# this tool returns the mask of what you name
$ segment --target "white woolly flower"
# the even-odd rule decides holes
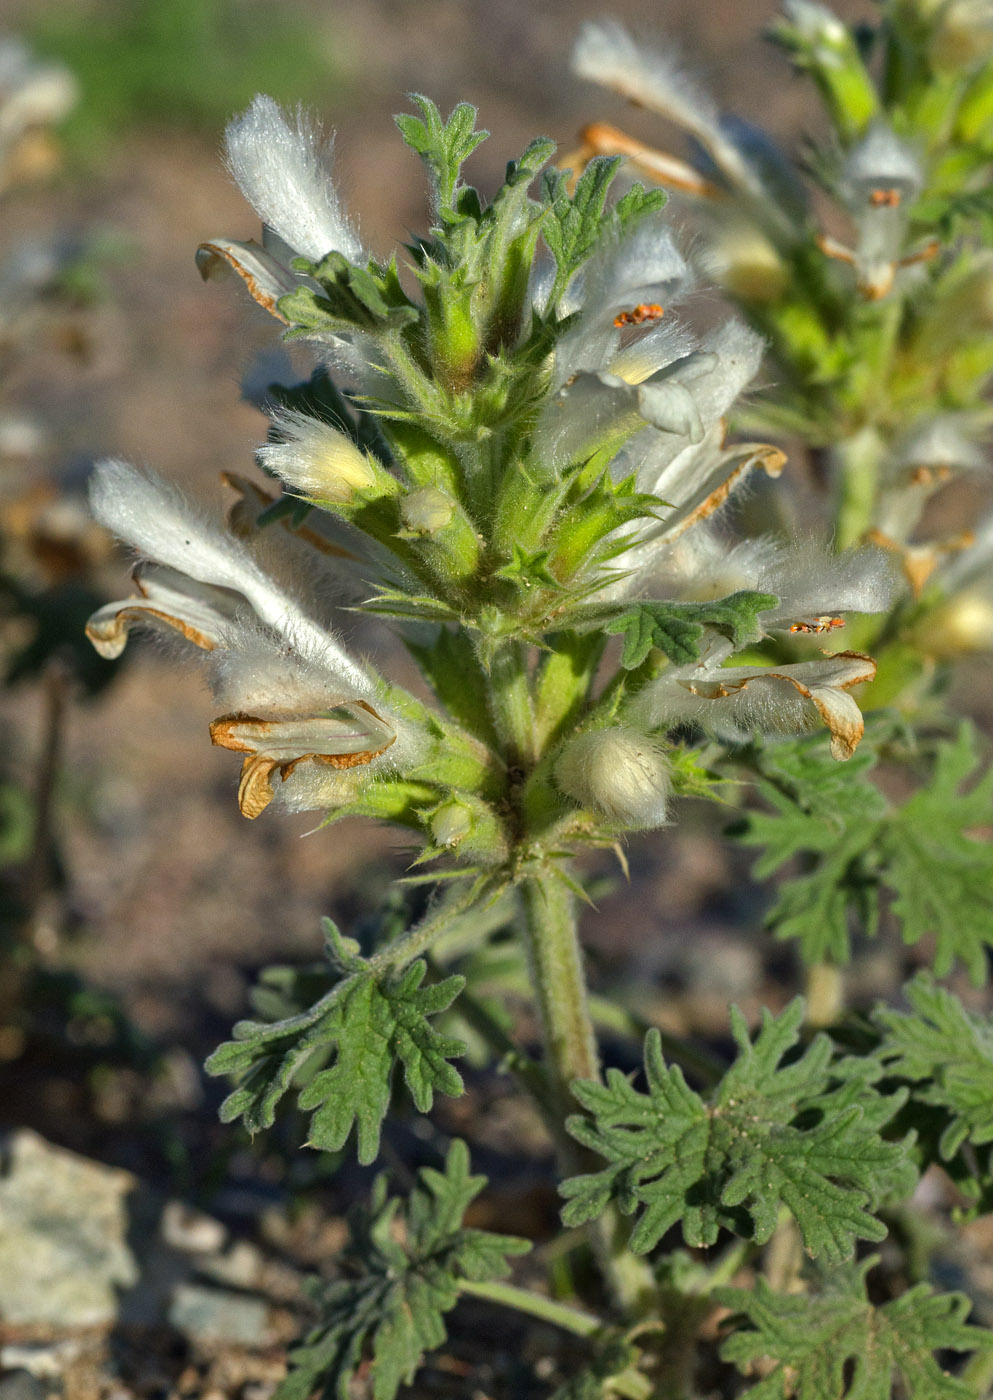
[[[373,684],[364,670],[351,660],[339,642],[307,614],[296,600],[275,585],[243,543],[207,520],[200,511],[163,480],[141,473],[126,463],[112,460],[97,464],[89,493],[94,516],[109,530],[133,546],[143,556],[197,582],[239,593],[261,621],[281,635],[291,628],[299,643],[320,655],[333,655],[342,677],[361,690],[369,691]]]
[[[615,22],[588,22],[582,27],[573,52],[572,65],[577,75],[618,92],[637,105],[659,113],[683,128],[701,144],[723,175],[733,184],[755,198],[761,197],[763,188],[755,172],[723,130],[717,109],[710,97],[667,55],[635,42],[623,27]]]
[[[848,691],[854,686],[874,678],[875,661],[857,652],[836,653],[816,660],[777,667],[725,667],[720,664],[728,652],[725,645],[718,643],[695,665],[668,669],[640,693],[630,708],[631,720],[656,727],[692,722],[727,739],[745,739],[756,730],[773,733],[803,733],[822,721],[830,731],[832,756],[840,761],[851,757],[863,735],[864,723],[858,706]]]
[[[642,339],[610,356],[600,371],[576,371],[546,405],[539,421],[536,439],[539,454],[553,471],[613,440],[621,450],[612,469],[618,479],[637,470],[640,489],[673,501],[664,477],[683,452],[688,449],[690,470],[696,452],[758,370],[764,346],[760,336],[733,319],[699,341],[677,324],[656,326]],[[650,426],[655,433],[638,432]]]
[[[619,725],[574,736],[564,746],[555,764],[555,780],[560,789],[583,808],[591,808],[603,816],[631,828],[648,829],[664,823],[671,784],[669,763],[662,746],[631,726]]]
[[[891,289],[898,270],[931,255],[931,248],[903,255],[908,225],[908,209],[923,188],[924,171],[917,153],[884,123],[878,121],[848,153],[841,176],[840,191],[852,213],[858,234],[856,247],[852,251],[828,236],[820,240],[822,252],[854,265],[859,290],[869,301],[885,297]]]
[[[780,599],[777,606],[760,614],[764,628],[789,627],[793,632],[818,634],[834,630],[845,622],[836,614],[885,612],[896,591],[892,556],[879,547],[850,549],[838,554],[819,541],[798,539],[789,542],[770,536],[755,537],[732,544],[701,522],[679,536],[672,547],[656,560],[655,567],[640,574],[637,583],[655,596],[682,601],[706,601],[744,590],[774,594]]]
[[[333,805],[334,774],[357,768],[382,767],[383,756],[410,762],[419,746],[411,727],[372,704],[338,674],[333,655],[323,657],[299,644],[291,631],[278,638],[258,624],[239,620],[231,624],[224,635],[224,646],[210,655],[210,674],[215,697],[231,711],[212,721],[210,731],[213,744],[244,754],[238,801],[244,817],[257,818],[275,797],[299,810],[308,805],[301,797],[298,770],[313,765],[329,770],[322,805]]]
[[[351,770],[406,766],[423,756],[423,734],[414,726],[383,709],[378,681],[349,657],[338,638],[310,615],[298,600],[267,577],[244,541],[214,526],[169,486],[120,462],[105,462],[95,472],[91,496],[95,516],[149,559],[135,571],[139,596],[104,606],[90,620],[87,633],[103,656],[119,655],[135,622],[166,626],[208,653],[213,690],[228,711],[211,724],[212,743],[245,754],[238,802],[245,817],[256,818],[276,796],[296,810],[344,801],[338,776]],[[301,775],[320,768],[319,781]]]
[[[595,373],[608,367],[612,356],[616,356],[627,327],[652,326],[667,316],[689,288],[690,273],[669,232],[657,218],[650,217],[640,221],[634,230],[598,254],[573,282],[562,302],[563,313],[577,314],[575,323],[556,343],[553,388],[559,390],[582,372]],[[672,335],[672,324],[668,319],[658,329]],[[657,369],[673,358],[672,354],[658,360]]]
[[[271,416],[280,441],[266,444],[257,449],[257,456],[262,466],[286,482],[290,488],[307,496],[334,503],[348,502],[358,493],[369,490],[376,485],[377,473],[367,454],[358,448],[350,437],[317,418],[290,409],[277,409]]]
[[[333,250],[341,253],[352,262],[364,264],[369,257],[342,210],[332,175],[332,143],[324,141],[302,108],[290,119],[270,96],[258,95],[244,114],[232,121],[225,132],[229,168],[243,194],[264,222],[293,250],[315,262]]]

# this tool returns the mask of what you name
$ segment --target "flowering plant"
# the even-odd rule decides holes
[[[728,227],[765,238],[782,276],[713,329],[698,329],[689,267],[660,193],[635,184],[611,201],[617,156],[595,153],[575,179],[550,166],[551,142],[532,141],[488,204],[462,177],[463,164],[484,137],[466,103],[445,118],[426,97],[396,123],[430,174],[433,226],[407,248],[404,266],[371,258],[341,206],[319,132],[262,96],[227,131],[229,167],[265,225],[261,243],[212,238],[197,255],[205,277],[230,269],[318,362],[309,382],[273,389],[262,482],[230,477],[238,499],[223,529],[161,481],[117,461],[98,467],[92,491],[96,516],[139,552],[134,594],[99,609],[87,630],[103,655],[117,655],[138,623],[181,638],[202,652],[219,708],[211,741],[243,756],[238,801],[248,819],[276,806],[321,812],[325,825],[358,814],[404,827],[419,845],[406,886],[435,886],[421,919],[399,919],[394,904],[362,942],[326,923],[326,969],[273,976],[208,1068],[236,1079],[221,1116],[264,1130],[289,1094],[309,1116],[308,1146],[373,1162],[399,1079],[419,1114],[463,1088],[456,1061],[471,1041],[506,1068],[543,1113],[563,1177],[564,1222],[581,1233],[606,1283],[601,1312],[500,1280],[529,1242],[466,1226],[464,1213],[481,1186],[459,1141],[400,1204],[381,1178],[354,1224],[345,1272],[315,1288],[318,1318],[278,1396],[345,1396],[370,1355],[372,1395],[389,1400],[445,1335],[444,1316],[466,1292],[546,1318],[589,1343],[590,1362],[558,1396],[701,1394],[717,1354],[756,1376],[755,1396],[888,1395],[894,1369],[911,1395],[978,1396],[981,1380],[949,1379],[933,1352],[985,1352],[990,1336],[965,1322],[966,1301],[917,1283],[900,1296],[892,1267],[866,1291],[874,1256],[841,1270],[860,1242],[881,1242],[933,1163],[981,1206],[990,1193],[989,1024],[925,977],[908,987],[910,1008],[823,1030],[840,1008],[816,989],[848,960],[855,920],[872,936],[886,890],[907,944],[935,935],[938,975],[960,962],[981,982],[991,935],[991,848],[967,834],[987,820],[992,777],[960,792],[979,760],[968,730],[949,741],[917,688],[917,712],[875,714],[868,736],[858,700],[878,672],[862,638],[907,651],[922,619],[901,581],[892,515],[921,497],[920,452],[898,436],[910,362],[904,340],[982,256],[964,244],[924,262],[903,246],[924,181],[918,158],[878,115],[905,98],[876,96],[851,34],[818,6],[792,2],[782,36],[826,28],[842,57],[806,61],[832,99],[845,176],[861,221],[849,287],[834,284],[833,245],[810,246],[806,218],[764,183],[763,149],[734,141],[683,83],[613,30],[589,30],[579,50],[584,73],[621,74],[639,100],[659,88],[707,153],[707,172],[680,173],[695,198],[719,194],[708,256]],[[681,795],[735,801],[750,776],[766,806],[738,824],[768,873],[799,853],[804,865],[770,916],[812,969],[811,992],[751,1032],[735,1010],[730,1065],[644,1026],[645,1087],[603,1064],[578,936],[583,854],[669,823]],[[745,532],[731,510],[749,481],[780,476],[784,453],[740,428],[794,429],[842,451],[838,538]],[[350,652],[339,634],[344,607],[403,642],[424,684],[403,684]],[[904,757],[934,778],[900,806],[868,779],[869,769]],[[500,993],[525,983],[538,1013],[540,1056],[517,1042]],[[918,78],[923,125],[949,77],[926,46]],[[742,405],[769,340],[787,387]],[[842,318],[844,375],[812,336],[827,305]],[[947,426],[918,383],[918,442]],[[991,72],[982,43],[957,80],[963,93]],[[888,5],[884,45],[901,42],[910,5]],[[969,424],[978,421],[982,353],[973,347]],[[902,289],[922,269],[938,283],[931,299]],[[509,955],[509,984],[485,970],[494,948]],[[794,1244],[813,1260],[811,1275],[781,1261]],[[857,360],[886,335],[869,378]],[[847,624],[856,644],[824,646]],[[786,259],[810,270],[798,290]]]

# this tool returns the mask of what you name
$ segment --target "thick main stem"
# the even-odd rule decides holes
[[[574,894],[552,867],[544,877],[530,876],[520,883],[525,947],[541,1020],[549,1077],[563,1117],[576,1106],[568,1086],[576,1079],[595,1080],[599,1078],[599,1062],[578,935]],[[574,1171],[576,1148],[561,1128],[560,1158]]]
[[[576,1080],[599,1080],[600,1069],[578,934],[575,895],[553,865],[540,876],[530,875],[521,881],[522,932],[540,1016],[552,1097],[556,1105],[556,1146],[560,1169],[564,1178],[590,1168],[580,1147],[565,1133],[565,1119],[577,1107],[569,1086]],[[631,1253],[626,1243],[629,1232],[616,1209],[610,1206],[595,1223],[591,1242],[615,1304],[630,1316],[643,1312],[656,1292],[654,1279],[646,1264]]]

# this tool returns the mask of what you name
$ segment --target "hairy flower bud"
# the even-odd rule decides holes
[[[663,749],[645,734],[627,725],[580,734],[566,744],[556,763],[555,776],[560,789],[581,806],[592,808],[606,817],[632,828],[653,828],[664,823],[670,786],[669,764]]]
[[[454,501],[443,491],[434,487],[424,487],[411,492],[400,501],[400,513],[402,522],[405,529],[421,534],[431,534],[443,528],[451,521],[455,507]]]
[[[926,616],[914,630],[914,641],[928,655],[947,660],[959,655],[993,650],[993,600],[982,587],[972,587],[959,592]]]
[[[322,421],[291,410],[282,410],[273,415],[273,423],[282,440],[259,447],[257,455],[262,466],[284,480],[293,489],[326,502],[348,503],[357,492],[370,490],[377,485],[378,473],[369,456],[355,445],[351,438]]]

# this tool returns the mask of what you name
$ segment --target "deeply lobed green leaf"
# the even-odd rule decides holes
[[[272,1125],[280,1101],[310,1061],[319,1056],[333,1060],[298,1091],[298,1105],[311,1111],[309,1144],[333,1152],[344,1146],[354,1125],[359,1161],[369,1164],[378,1156],[381,1127],[389,1105],[394,1072],[399,1064],[412,1099],[419,1112],[429,1112],[436,1091],[457,1097],[462,1091],[462,1080],[449,1060],[464,1053],[464,1042],[437,1033],[430,1019],[449,1008],[465,982],[454,975],[437,984],[422,986],[427,965],[420,959],[398,974],[380,972],[348,950],[336,928],[326,920],[337,979],[316,1003],[276,1021],[244,1021],[234,1027],[234,1039],[220,1046],[207,1063],[209,1074],[238,1076],[240,1082],[221,1107],[222,1122],[242,1118],[250,1133]]]
[[[821,1034],[795,1059],[804,1006],[798,998],[777,1018],[766,1012],[756,1039],[751,1043],[741,1014],[733,1008],[731,1020],[740,1055],[707,1100],[689,1088],[679,1068],[665,1065],[658,1031],[650,1032],[645,1042],[646,1094],[616,1070],[608,1071],[606,1085],[578,1082],[572,1092],[591,1116],[569,1119],[571,1135],[608,1162],[603,1170],[565,1182],[565,1223],[576,1226],[600,1215],[610,1201],[637,1217],[630,1245],[637,1253],[651,1250],[670,1228],[680,1223],[686,1243],[695,1247],[713,1245],[721,1228],[764,1244],[772,1235],[782,1206],[794,1217],[808,1252],[833,1262],[850,1256],[856,1239],[882,1240],[886,1228],[870,1213],[896,1181],[906,1189],[914,1176],[905,1144],[885,1143],[879,1131],[900,1108],[906,1094],[881,1096],[865,1076],[855,1093],[849,1073],[832,1064],[831,1042]]]
[[[444,1315],[457,1303],[460,1280],[489,1281],[509,1273],[508,1256],[525,1253],[531,1246],[527,1240],[463,1227],[465,1212],[485,1184],[485,1177],[470,1175],[467,1147],[457,1139],[451,1145],[442,1171],[423,1167],[408,1202],[387,1199],[385,1178],[378,1179],[369,1208],[354,1213],[350,1221],[350,1241],[341,1259],[350,1277],[314,1289],[321,1319],[302,1345],[290,1353],[291,1370],[273,1400],[305,1400],[315,1392],[328,1400],[347,1400],[351,1379],[364,1356],[371,1356],[373,1400],[393,1400],[402,1384],[411,1382],[425,1352],[440,1345],[446,1337]]]
[[[777,1294],[760,1275],[753,1290],[718,1288],[714,1299],[733,1310],[732,1331],[721,1347],[721,1356],[747,1374],[761,1367],[762,1378],[746,1392],[752,1400],[891,1400],[894,1372],[900,1376],[904,1394],[916,1400],[971,1400],[976,1390],[946,1373],[935,1352],[970,1351],[993,1346],[993,1334],[965,1323],[971,1303],[963,1294],[935,1295],[926,1284],[918,1284],[895,1300],[876,1307],[868,1300],[865,1276],[876,1261],[872,1257],[853,1269],[835,1271],[828,1286],[817,1294]]]

